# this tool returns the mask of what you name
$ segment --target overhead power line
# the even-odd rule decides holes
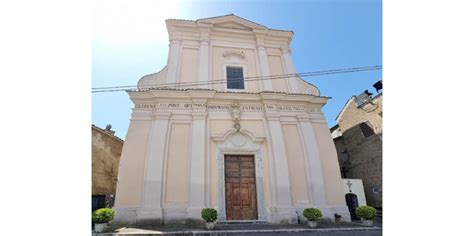
[[[244,82],[281,79],[299,77],[308,77],[326,75],[348,73],[352,73],[366,71],[382,70],[381,64],[376,66],[359,67],[327,70],[322,71],[306,72],[290,74],[286,74],[267,76],[262,76],[244,77]],[[103,92],[108,92],[125,91],[135,89],[143,89],[164,88],[168,88],[187,87],[203,85],[221,84],[233,81],[232,79],[221,79],[223,80],[218,80],[195,82],[181,82],[177,83],[157,84],[138,87],[137,85],[119,86],[102,87],[98,87],[92,88],[92,93]],[[239,80],[239,77],[233,80]]]

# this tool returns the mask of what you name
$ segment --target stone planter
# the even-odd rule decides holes
[[[206,228],[207,230],[211,230],[214,229],[215,225],[215,223],[213,222],[206,222]]]
[[[94,226],[95,231],[99,233],[105,232],[105,231],[107,227],[107,223],[95,223]]]
[[[308,224],[310,228],[316,228],[318,223],[317,221],[308,221]]]
[[[361,218],[363,219],[361,219],[363,224],[367,226],[373,226],[373,220],[368,220]]]

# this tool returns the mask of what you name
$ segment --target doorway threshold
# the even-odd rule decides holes
[[[218,219],[217,224],[268,224],[268,221],[264,220],[219,220]]]

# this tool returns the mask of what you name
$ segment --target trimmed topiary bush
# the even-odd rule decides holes
[[[217,220],[217,211],[215,209],[211,208],[204,208],[203,210],[202,208],[201,216],[204,221],[209,222],[213,222]]]
[[[97,209],[97,210],[93,212],[92,219],[94,223],[106,223],[112,220],[113,220],[114,216],[115,216],[115,212],[113,209],[107,208],[100,208],[102,209]]]
[[[372,220],[374,219],[376,214],[376,210],[374,207],[368,206],[361,206],[356,208],[356,215],[360,218],[362,218],[366,220]]]
[[[316,221],[322,218],[322,214],[320,210],[316,208],[305,208],[303,212],[303,216],[307,218],[310,221]]]

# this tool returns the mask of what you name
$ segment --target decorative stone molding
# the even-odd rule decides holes
[[[257,143],[265,141],[265,138],[263,137],[257,137],[255,136],[249,131],[241,129],[242,130],[238,131],[234,128],[231,128],[221,134],[217,135],[215,134],[211,136],[212,140],[215,142],[223,142],[227,140],[232,134],[239,132],[246,136],[248,136],[252,142],[257,142]]]
[[[205,23],[217,25],[220,24],[224,24],[230,22],[234,22],[247,28],[256,29],[266,29],[268,28],[264,26],[248,20],[237,16],[232,14],[224,16],[214,17],[205,18],[197,20],[198,23]]]
[[[167,66],[166,66],[161,70],[159,72],[144,76],[138,81],[138,86],[136,86],[140,89],[154,88],[159,86],[165,83],[166,81]]]
[[[282,52],[283,53],[291,53],[291,49],[288,47],[280,47],[280,49]]]
[[[255,169],[256,180],[257,200],[258,220],[267,220],[267,210],[265,207],[264,189],[263,174],[263,159],[261,150],[261,146],[264,140],[263,138],[255,138],[249,131],[241,130],[240,132],[233,128],[228,130],[221,135],[212,137],[212,140],[217,143],[217,155],[216,153],[218,172],[218,204],[217,208],[218,214],[218,220],[222,221],[226,220],[225,197],[225,173],[224,159],[225,155],[254,155]]]
[[[244,59],[245,57],[245,55],[243,51],[227,51],[222,54],[222,55],[224,58],[228,58],[232,56],[239,57],[237,58]]]
[[[313,88],[307,88],[305,91],[306,95],[307,94],[317,95],[317,93],[315,89]]]

